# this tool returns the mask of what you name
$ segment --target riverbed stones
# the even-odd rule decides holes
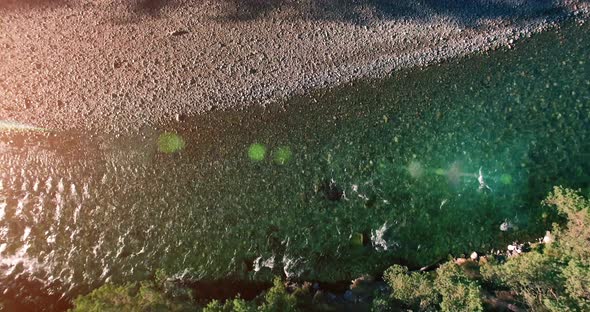
[[[94,129],[104,131],[130,131],[168,122],[177,114],[193,115],[205,112],[213,105],[235,109],[257,104],[267,104],[320,87],[330,87],[363,78],[382,78],[397,69],[430,64],[506,45],[509,41],[543,30],[575,12],[584,20],[590,4],[583,1],[526,1],[522,2],[486,0],[442,10],[435,5],[420,10],[409,0],[398,4],[408,8],[402,17],[395,6],[387,8],[372,5],[370,1],[355,1],[347,13],[322,6],[326,2],[304,1],[285,5],[281,2],[261,14],[235,15],[244,9],[256,11],[259,7],[243,2],[224,0],[217,2],[191,0],[157,1],[146,10],[122,1],[89,0],[85,1],[42,1],[33,6],[27,1],[9,1],[0,5],[3,31],[0,40],[6,62],[0,63],[0,76],[4,80],[0,97],[0,117],[12,112],[15,120],[54,129]],[[41,104],[9,112],[10,108],[22,102],[22,93],[27,94],[31,103],[54,103],[65,97],[70,104],[57,111]],[[94,107],[84,116],[78,113],[81,107]],[[126,94],[126,97],[106,98],[102,94]],[[186,83],[192,76],[195,80],[187,87]],[[117,114],[109,113],[117,106]],[[42,64],[41,69],[30,64]]]

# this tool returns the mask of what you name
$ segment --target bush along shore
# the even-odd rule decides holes
[[[383,273],[382,278],[374,279],[366,275],[347,283],[324,284],[308,282],[296,283],[276,276],[272,283],[260,283],[256,284],[224,282],[210,284],[167,278],[166,272],[158,272],[151,280],[120,285],[106,284],[87,294],[73,300],[71,311],[308,311],[397,311],[410,309],[416,311],[590,311],[590,201],[577,191],[560,187],[556,187],[541,204],[555,211],[561,219],[537,242],[509,245],[505,251],[497,251],[481,256],[474,252],[468,257],[451,258],[445,262],[413,271],[402,265],[394,264]]]

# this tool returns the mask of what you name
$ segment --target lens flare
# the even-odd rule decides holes
[[[175,133],[165,132],[159,136],[158,141],[158,150],[163,153],[169,154],[177,152],[181,150],[186,146],[185,142],[182,137]]]
[[[285,146],[281,147],[279,147],[275,152],[274,159],[275,163],[280,164],[278,165],[283,165],[290,161],[292,157],[292,153],[290,148]]]
[[[423,175],[424,171],[423,166],[417,161],[412,161],[408,166],[408,171],[410,175],[414,178],[419,178]]]
[[[512,184],[512,176],[508,174],[502,174],[500,178],[501,183],[505,185],[509,185]]]
[[[250,146],[248,150],[248,155],[251,160],[256,161],[261,161],[265,158],[266,154],[266,148],[263,144],[255,143],[251,145]]]

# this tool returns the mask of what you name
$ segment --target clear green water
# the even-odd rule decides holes
[[[402,71],[385,80],[362,82],[289,100],[285,105],[234,112],[219,111],[125,137],[112,137],[105,134],[55,133],[2,133],[0,143],[0,249],[3,287],[16,289],[20,278],[35,278],[58,292],[80,293],[108,281],[117,282],[147,278],[158,269],[196,279],[229,278],[266,281],[272,274],[325,281],[344,280],[366,273],[377,273],[396,261],[419,267],[461,253],[486,252],[519,238],[540,236],[555,218],[538,204],[554,184],[590,190],[590,33],[588,27],[571,26],[532,37],[512,50],[496,52],[422,70]],[[508,231],[501,231],[502,224],[510,224]]]

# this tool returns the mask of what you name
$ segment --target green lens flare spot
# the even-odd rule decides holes
[[[509,185],[512,184],[512,176],[508,174],[502,174],[500,178],[501,183],[505,185]]]
[[[292,157],[292,153],[289,147],[279,147],[275,152],[274,159],[275,163],[280,164],[278,165],[283,165],[290,161]]]
[[[266,147],[263,145],[258,143],[254,143],[249,147],[248,151],[248,155],[251,160],[256,161],[260,161],[264,159],[266,154]]]
[[[159,136],[158,141],[158,150],[163,153],[169,154],[177,152],[181,150],[185,147],[185,142],[182,137],[175,133],[168,132],[164,132]]]
[[[441,168],[436,168],[438,169],[434,169],[436,170],[434,171],[436,175],[442,176],[446,175],[446,171],[445,170]]]
[[[357,233],[359,232],[351,234],[350,243],[353,247],[362,247],[363,245],[363,241],[364,237],[362,233]]]
[[[409,174],[414,178],[419,178],[423,175],[424,171],[423,166],[417,161],[412,161],[408,166],[407,171],[408,169]]]

